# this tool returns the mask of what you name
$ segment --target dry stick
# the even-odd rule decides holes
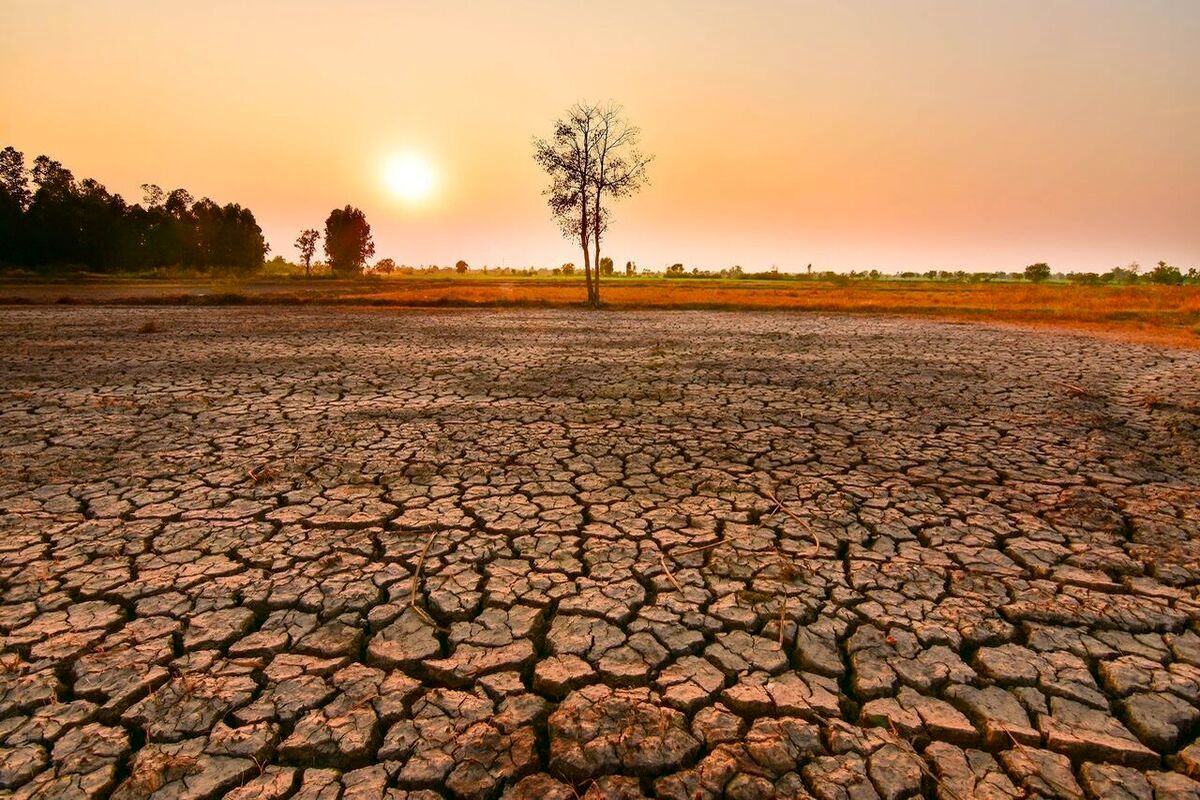
[[[1015,749],[1023,751],[1027,751],[1031,749],[1028,745],[1018,740],[1007,726],[1001,720],[993,720],[1010,739]],[[1051,787],[1065,797],[1071,795],[1071,791],[1061,783],[1046,775],[1040,775],[1041,778],[1051,785]]]
[[[1049,382],[1066,388],[1071,394],[1079,396],[1093,396],[1092,392],[1085,388],[1062,380],[1050,378]]]
[[[659,556],[660,564],[666,576],[678,591],[682,594],[684,593],[683,587],[679,583],[668,566],[665,559],[665,553],[660,549]]]
[[[438,534],[438,530],[432,530],[420,554],[417,565],[411,583],[410,606],[418,617],[436,629],[443,630],[437,623],[417,602],[418,591],[426,557],[432,545]]]
[[[699,546],[679,551],[672,553],[672,557],[677,558],[702,552],[718,547],[729,542],[722,540],[707,545]]]
[[[763,489],[762,491],[777,507],[770,512],[781,511],[786,515],[795,521],[811,534],[814,542],[815,548],[811,556],[815,556],[819,554],[821,549],[821,543],[816,529],[806,520],[785,507],[772,490],[768,489]]]
[[[932,770],[921,755],[917,753],[910,743],[903,739],[896,731],[895,724],[889,721],[889,726],[892,730],[887,731],[885,738],[889,735],[900,752],[907,754],[915,761],[922,772],[935,782],[939,789],[943,790],[955,800],[965,800],[959,794],[944,783]],[[900,746],[907,743],[908,748]],[[880,730],[881,735],[885,734],[884,730]]]
[[[780,608],[780,612],[778,636],[778,643],[781,650],[784,650],[784,633],[785,617],[787,605],[787,597],[785,595],[781,597]]]

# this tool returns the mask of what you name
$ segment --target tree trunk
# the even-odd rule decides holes
[[[587,188],[590,181],[590,177],[587,167],[591,152],[590,125],[583,131],[583,147],[582,151],[583,165],[582,175],[580,177],[580,202],[581,210],[580,233],[581,244],[584,260],[585,276],[587,288],[587,304],[594,308],[596,304],[596,297],[593,286],[588,246],[589,235],[588,222]]]
[[[593,263],[595,264],[596,272],[593,306],[599,308],[601,301],[600,283],[601,275],[601,232],[600,228],[601,222],[601,215],[600,195],[598,191],[593,214],[593,238],[594,256]]]
[[[594,294],[588,244],[589,237],[588,230],[587,202],[586,193],[582,196],[581,204],[580,240],[584,263],[587,298],[587,305],[594,306]]]

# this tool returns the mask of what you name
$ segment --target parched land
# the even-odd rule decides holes
[[[1200,798],[1200,471],[1200,353],[1015,329],[860,316],[711,312],[413,311],[312,308],[38,308],[0,310],[0,796],[96,798],[641,798]]]

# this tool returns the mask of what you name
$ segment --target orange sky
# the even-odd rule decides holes
[[[508,2],[136,2],[1,0],[0,5],[0,146],[11,143],[30,157],[43,152],[135,201],[145,181],[251,207],[276,253],[295,258],[291,244],[301,227],[321,227],[330,208],[352,202],[365,210],[376,234],[377,254],[404,263],[555,264],[578,257],[548,217],[529,141],[576,99],[616,99],[643,130],[645,146],[657,156],[644,194],[617,207],[607,253],[654,269],[675,261],[702,267],[878,269],[1015,269],[1043,259],[1059,270],[1102,270],[1134,260],[1200,267],[1200,3],[1193,0],[949,0],[778,2],[512,0]],[[388,157],[403,152],[424,153],[441,174],[439,192],[426,206],[408,206],[390,194],[381,174]]]

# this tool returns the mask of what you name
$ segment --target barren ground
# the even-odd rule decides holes
[[[612,798],[1200,798],[1200,629],[1200,353],[1009,329],[867,317],[709,312],[369,311],[282,308],[9,308],[0,317],[0,796],[160,798]]]

